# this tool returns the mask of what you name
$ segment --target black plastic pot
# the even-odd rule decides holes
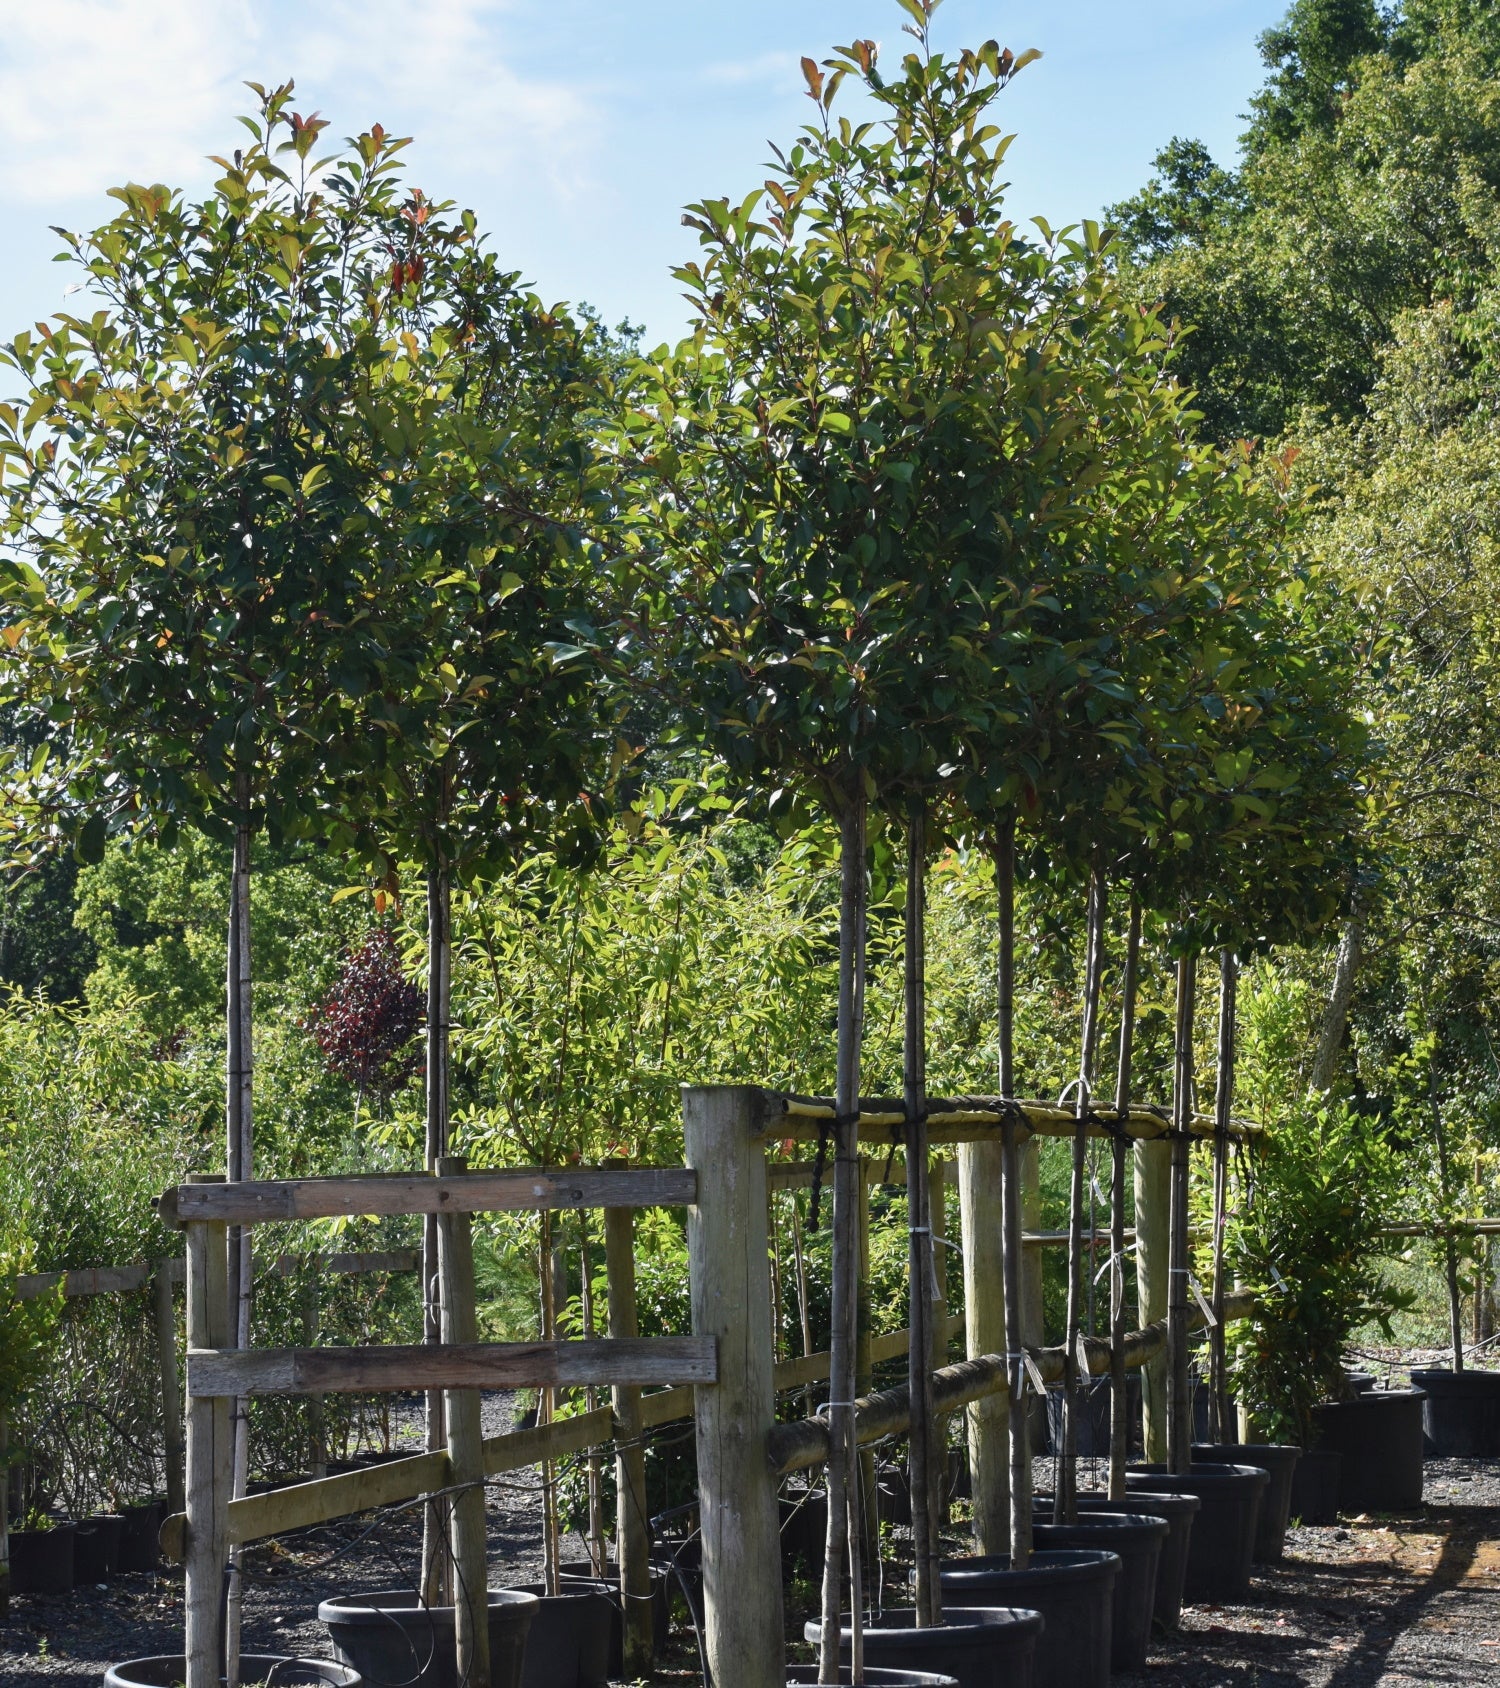
[[[1111,1417],[1111,1395],[1108,1378],[1101,1375],[1083,1386],[1083,1410],[1080,1416],[1077,1452],[1082,1457],[1108,1457],[1110,1451]],[[1140,1372],[1133,1370],[1127,1374],[1127,1447],[1138,1451],[1140,1444]],[[1048,1389],[1046,1397],[1048,1428],[1048,1450],[1061,1450],[1063,1436],[1064,1395],[1060,1389]]]
[[[981,1556],[943,1560],[940,1569],[943,1602],[967,1608],[990,1601],[1040,1612],[1045,1621],[1034,1654],[1034,1688],[1104,1688],[1110,1675],[1114,1592],[1122,1563],[1113,1551],[1082,1549],[1049,1549],[1033,1553],[1026,1571],[1012,1571],[1006,1556]]]
[[[100,1514],[77,1522],[74,1549],[74,1585],[97,1584],[108,1580],[117,1573],[120,1545],[126,1520],[120,1514]]]
[[[1196,1495],[1145,1493],[1132,1490],[1127,1503],[1112,1501],[1105,1495],[1092,1494],[1078,1496],[1079,1513],[1114,1513],[1126,1506],[1131,1513],[1159,1517],[1168,1523],[1168,1534],[1162,1544],[1157,1573],[1156,1593],[1152,1616],[1155,1622],[1173,1629],[1179,1623],[1194,1520],[1202,1505]]]
[[[1134,1468],[1125,1476],[1128,1491],[1197,1494],[1202,1504],[1191,1535],[1183,1597],[1190,1604],[1235,1602],[1248,1591],[1261,1501],[1270,1479],[1265,1469],[1250,1466],[1194,1464],[1185,1475],[1171,1475],[1155,1465]]]
[[[275,1655],[242,1655],[240,1659],[240,1681],[249,1684],[267,1684],[269,1688],[361,1688],[362,1679],[357,1671],[332,1661],[299,1659]],[[111,1667],[104,1676],[104,1688],[180,1688],[186,1679],[186,1661],[183,1655],[139,1659]]]
[[[520,1688],[601,1688],[609,1680],[613,1651],[621,1624],[618,1588],[594,1578],[564,1579],[556,1596],[545,1594],[545,1584],[518,1584],[519,1591],[539,1597],[526,1642]]]
[[[327,1628],[337,1659],[376,1685],[400,1684],[402,1688],[457,1688],[453,1607],[424,1607],[412,1590],[392,1590],[323,1601],[317,1615]],[[535,1596],[520,1591],[490,1589],[488,1598],[492,1688],[519,1688],[527,1637],[538,1603]]]
[[[1165,1520],[1152,1515],[1121,1512],[1089,1513],[1070,1525],[1036,1521],[1032,1533],[1037,1548],[1088,1549],[1109,1551],[1119,1556],[1122,1567],[1113,1589],[1111,1657],[1112,1667],[1116,1672],[1143,1669],[1149,1645],[1160,1555],[1170,1528]]]
[[[864,1666],[860,1685],[851,1685],[850,1666],[841,1666],[839,1681],[846,1688],[958,1688],[956,1678],[930,1673]],[[817,1665],[792,1665],[787,1667],[787,1688],[801,1688],[805,1685],[817,1685],[820,1673]]]
[[[961,1688],[1034,1688],[1033,1659],[1044,1619],[1034,1610],[989,1607],[971,1608],[956,1607],[945,1611],[941,1626],[916,1629],[912,1608],[889,1610],[879,1614],[862,1631],[867,1665],[952,1677]],[[804,1630],[805,1639],[817,1645],[821,1637],[821,1620],[808,1620]],[[844,1628],[841,1639],[847,1646],[851,1632]]]
[[[1276,1563],[1283,1558],[1285,1536],[1291,1514],[1292,1484],[1302,1450],[1294,1445],[1276,1444],[1235,1444],[1193,1444],[1192,1459],[1198,1463],[1250,1466],[1265,1469],[1270,1479],[1262,1497],[1253,1553],[1255,1563]]]
[[[1322,1405],[1314,1409],[1316,1446],[1341,1454],[1338,1507],[1344,1513],[1408,1511],[1421,1506],[1423,1489],[1423,1408],[1426,1393],[1420,1389],[1373,1390],[1350,1401]]]
[[[165,1508],[160,1500],[122,1508],[123,1526],[120,1539],[117,1568],[122,1573],[152,1572],[158,1568],[160,1554],[159,1536]]]
[[[1346,1369],[1344,1374],[1349,1388],[1352,1393],[1358,1394],[1367,1392],[1376,1386],[1377,1379],[1375,1374],[1367,1371]]]
[[[1427,1451],[1439,1457],[1489,1458],[1500,1455],[1500,1371],[1468,1370],[1457,1373],[1443,1367],[1411,1371],[1412,1385],[1424,1391],[1423,1422]]]
[[[1289,1504],[1290,1518],[1309,1525],[1330,1525],[1337,1521],[1342,1456],[1338,1452],[1326,1449],[1304,1449],[1293,1472]]]
[[[74,1586],[75,1525],[70,1522],[61,1522],[46,1530],[10,1532],[9,1537],[11,1593],[57,1594],[70,1592]]]
[[[910,1478],[907,1465],[889,1464],[878,1467],[876,1479],[879,1520],[884,1523],[909,1526],[911,1522]],[[947,1450],[945,1498],[950,1501],[964,1491],[968,1478],[966,1450],[951,1445]]]
[[[795,1562],[812,1582],[821,1580],[826,1553],[827,1493],[821,1488],[800,1485],[783,1489],[779,1497],[780,1531],[783,1563]]]
[[[559,1567],[560,1575],[567,1581],[601,1582],[611,1593],[616,1605],[616,1622],[609,1667],[611,1677],[619,1676],[623,1670],[623,1596],[620,1592],[619,1569],[614,1561],[606,1559],[603,1578],[596,1577],[588,1560],[563,1561]],[[670,1637],[670,1605],[667,1579],[659,1566],[652,1564],[649,1569],[653,1624],[653,1642],[657,1649],[664,1648]]]

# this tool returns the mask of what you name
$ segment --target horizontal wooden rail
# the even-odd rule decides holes
[[[168,1223],[181,1224],[201,1219],[238,1225],[347,1216],[444,1214],[690,1205],[696,1198],[696,1174],[686,1168],[598,1168],[483,1171],[444,1177],[408,1174],[233,1182],[179,1186],[159,1197],[158,1214]]]
[[[352,1275],[401,1274],[418,1271],[420,1267],[420,1252],[412,1248],[384,1251],[317,1253],[283,1253],[276,1259],[274,1269],[281,1276],[288,1277],[311,1271],[321,1275]]]
[[[1023,1135],[1072,1136],[1078,1125],[1072,1106],[1039,1100],[1007,1099],[987,1096],[930,1099],[926,1116],[932,1144],[987,1140],[999,1134],[1002,1119],[1008,1115],[1016,1119]],[[837,1114],[832,1099],[766,1092],[760,1127],[762,1136],[797,1141],[814,1141],[826,1132]],[[1106,1137],[1119,1128],[1132,1139],[1150,1140],[1169,1135],[1173,1125],[1167,1109],[1138,1105],[1117,1125],[1115,1111],[1100,1107],[1087,1129],[1091,1136]],[[859,1137],[873,1144],[890,1144],[892,1131],[904,1126],[906,1115],[900,1099],[864,1098],[861,1102]],[[1213,1115],[1194,1114],[1188,1128],[1194,1137],[1213,1138],[1217,1129]],[[1237,1139],[1255,1135],[1262,1129],[1252,1121],[1235,1120],[1227,1135]]]
[[[231,1501],[227,1510],[227,1541],[231,1545],[243,1544],[411,1500],[448,1486],[449,1468],[447,1452],[437,1451],[391,1461],[362,1470],[290,1485],[266,1493]],[[606,1406],[584,1414],[487,1438],[482,1445],[485,1475],[501,1475],[607,1444],[616,1433],[611,1409]],[[161,1532],[161,1549],[168,1559],[179,1563],[183,1555],[185,1514],[167,1518]]]
[[[1006,1362],[1002,1355],[983,1355],[933,1372],[934,1408],[943,1415],[970,1403],[1007,1390]],[[829,1442],[827,1419],[813,1418],[774,1426],[768,1436],[768,1453],[774,1471],[782,1473],[826,1462]],[[866,1396],[855,1404],[856,1436],[861,1445],[906,1432],[911,1421],[908,1388],[902,1386]],[[1165,1320],[1125,1336],[1126,1367],[1138,1368],[1166,1349]],[[1065,1350],[1059,1346],[1029,1350],[1045,1382],[1056,1382],[1063,1376]],[[1104,1339],[1086,1338],[1090,1375],[1104,1375],[1110,1368],[1111,1346]],[[1225,1296],[1226,1319],[1247,1317],[1254,1308],[1254,1296],[1243,1291]],[[1203,1314],[1195,1307],[1189,1315],[1189,1330],[1203,1328]]]
[[[1500,1235],[1500,1218],[1487,1217],[1479,1219],[1448,1222],[1412,1222],[1394,1223],[1378,1227],[1381,1236],[1414,1238],[1429,1237],[1438,1238],[1442,1237],[1489,1236]]]
[[[632,1384],[714,1383],[717,1373],[715,1340],[706,1336],[486,1344],[436,1344],[280,1349],[189,1349],[187,1359],[187,1393],[192,1398],[272,1394],[397,1393],[426,1389],[498,1388]]]
[[[16,1295],[19,1300],[36,1299],[61,1285],[64,1298],[109,1294],[132,1294],[154,1280],[155,1262],[121,1267],[79,1268],[17,1276]],[[389,1251],[345,1252],[314,1254],[283,1253],[276,1259],[273,1270],[287,1277],[309,1269],[326,1275],[355,1275],[410,1272],[418,1270],[421,1258],[415,1248]],[[181,1285],[185,1276],[185,1262],[180,1256],[166,1260],[168,1281]]]

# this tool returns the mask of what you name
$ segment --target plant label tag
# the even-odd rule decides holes
[[[1079,1371],[1082,1376],[1086,1377],[1090,1375],[1089,1357],[1084,1333],[1080,1331],[1077,1336],[1076,1351],[1076,1357]]]
[[[1023,1356],[1025,1374],[1030,1380],[1032,1387],[1038,1394],[1045,1395],[1046,1389],[1045,1381],[1037,1364],[1029,1352]]]
[[[1211,1328],[1216,1326],[1218,1322],[1209,1303],[1203,1293],[1201,1286],[1196,1277],[1189,1277],[1189,1288],[1202,1314],[1207,1325]]]

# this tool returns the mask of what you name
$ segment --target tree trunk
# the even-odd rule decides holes
[[[1005,1323],[1010,1414],[1010,1559],[1013,1570],[1028,1568],[1032,1543],[1032,1479],[1023,1324],[1023,1220],[1021,1159],[1018,1140],[1020,1115],[1008,1108],[1002,1117],[1002,1203]],[[1015,943],[1014,914],[1015,837],[1013,818],[1008,818],[999,833],[995,853],[998,916],[997,1019],[998,1087],[1003,1100],[1013,1100],[1015,1095],[1014,1044]]]
[[[1102,958],[1105,891],[1102,873],[1097,861],[1090,874],[1087,897],[1085,972],[1079,1066],[1076,1095],[1077,1122],[1073,1138],[1068,1251],[1068,1285],[1063,1387],[1063,1454],[1058,1469],[1053,1513],[1058,1522],[1076,1523],[1076,1470],[1081,1399],[1080,1378],[1088,1373],[1079,1364],[1078,1351],[1082,1341],[1087,1268],[1084,1239],[1089,1114],[1091,1109]]]
[[[1436,1051],[1435,1046],[1428,1060],[1428,1090],[1437,1155],[1442,1222],[1452,1224],[1452,1178],[1446,1122],[1438,1095],[1435,1067]],[[1456,1238],[1449,1232],[1444,1241],[1444,1267],[1449,1306],[1452,1361],[1454,1373],[1461,1373],[1464,1369],[1463,1321]]]
[[[1317,1094],[1331,1089],[1336,1074],[1353,996],[1355,980],[1361,958],[1366,915],[1362,901],[1357,900],[1342,934],[1336,955],[1333,981],[1320,1030],[1319,1040],[1309,1078],[1309,1088]]]
[[[925,917],[926,829],[925,804],[913,802],[908,819],[907,891],[904,929],[904,997],[903,1102],[906,1119],[906,1178],[908,1205],[908,1253],[909,1323],[908,1380],[912,1413],[908,1445],[914,1558],[915,1622],[923,1627],[940,1623],[937,1505],[933,1466],[935,1452],[931,1386],[933,1251],[926,1114],[925,1037]]]
[[[1213,1223],[1211,1303],[1215,1321],[1209,1327],[1210,1361],[1210,1440],[1219,1443],[1232,1442],[1237,1427],[1228,1388],[1223,1306],[1226,1291],[1224,1255],[1229,1161],[1229,1133],[1234,1095],[1238,964],[1234,953],[1226,947],[1221,953],[1221,976],[1216,1078],[1213,1190]]]
[[[851,1479],[857,1467],[854,1407],[858,1283],[859,1161],[858,1146],[859,1084],[865,984],[866,861],[866,798],[857,774],[841,822],[840,968],[839,973],[830,1348],[830,1455],[827,1468],[827,1537],[821,1608],[820,1683],[835,1684],[839,1681],[842,1582],[846,1557],[849,1568],[852,1681],[859,1682],[863,1668],[862,1597],[859,1518],[851,1515],[858,1503]]]
[[[1127,1323],[1125,1290],[1126,1168],[1127,1139],[1122,1128],[1131,1104],[1133,1053],[1142,918],[1139,897],[1132,892],[1122,980],[1122,1005],[1115,1103],[1122,1127],[1112,1139],[1110,1298],[1111,1394],[1109,1495],[1114,1501],[1127,1498],[1125,1475],[1128,1456],[1128,1398],[1124,1346]]]
[[[253,1040],[250,888],[251,866],[251,777],[248,767],[236,771],[234,797],[237,816],[233,853],[227,948],[226,1044],[226,1175],[231,1182],[253,1178]],[[228,1232],[229,1327],[235,1347],[250,1347],[253,1282],[252,1232],[237,1225]],[[243,1588],[240,1547],[229,1550],[225,1627],[227,1688],[238,1688]],[[242,1395],[231,1406],[231,1495],[236,1499],[244,1497],[248,1483],[249,1401]]]
[[[449,1154],[451,950],[451,877],[445,865],[432,869],[427,878],[428,932],[428,982],[426,1016],[425,1168],[435,1174],[440,1160]],[[430,1604],[451,1604],[452,1595],[445,1548],[449,1530],[446,1501],[433,1499],[423,1510],[423,1589]],[[424,1219],[422,1264],[424,1343],[435,1344],[442,1342],[437,1218],[431,1214]],[[443,1391],[430,1389],[426,1396],[426,1444],[431,1452],[447,1448]]]
[[[1191,1462],[1192,1424],[1187,1311],[1189,1292],[1189,1220],[1190,1126],[1193,1114],[1193,1044],[1196,985],[1196,956],[1179,957],[1177,972],[1173,1130],[1171,1155],[1170,1252],[1168,1314],[1168,1469],[1174,1474],[1186,1474]]]

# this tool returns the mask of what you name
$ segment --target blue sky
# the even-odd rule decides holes
[[[767,139],[787,139],[808,115],[797,58],[866,35],[897,51],[903,14],[888,0],[0,0],[0,204],[9,238],[0,280],[0,337],[60,307],[69,274],[49,262],[58,245],[48,226],[89,227],[110,215],[107,186],[133,178],[201,189],[210,177],[203,155],[234,145],[234,114],[247,108],[242,81],[297,79],[299,110],[319,110],[341,135],[378,121],[416,141],[409,156],[415,185],[474,207],[497,252],[550,299],[590,300],[613,322],[625,315],[645,324],[652,341],[677,335],[687,318],[668,268],[693,250],[679,217],[683,203],[711,194],[742,195],[762,179]],[[1093,215],[1143,182],[1153,153],[1175,133],[1203,138],[1222,160],[1232,158],[1248,96],[1261,78],[1254,38],[1287,9],[1283,0],[946,0],[935,22],[938,45],[955,48],[994,36],[1005,46],[1044,52],[1004,96],[1002,122],[1018,135],[1008,159],[1012,211],[1061,223]]]

